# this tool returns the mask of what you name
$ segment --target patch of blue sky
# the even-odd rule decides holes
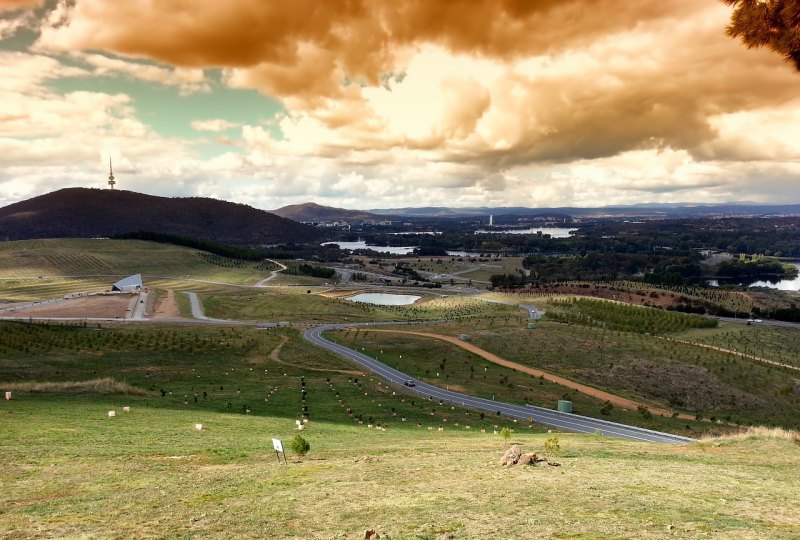
[[[195,121],[221,119],[236,124],[261,125],[277,139],[283,138],[280,130],[272,120],[285,111],[280,103],[253,90],[227,88],[221,81],[219,70],[207,70],[207,75],[211,88],[211,92],[182,93],[179,87],[139,80],[126,75],[94,75],[87,77],[67,77],[53,80],[48,84],[52,90],[62,95],[73,91],[89,91],[113,94],[125,94],[130,96],[137,118],[162,136],[188,138],[208,138],[217,134],[193,129],[191,123]],[[220,132],[230,137],[238,136],[239,127]]]

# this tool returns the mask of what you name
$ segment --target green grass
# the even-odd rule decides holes
[[[251,284],[268,275],[274,265],[234,260],[179,246],[140,241],[122,240],[54,239],[5,242],[0,242],[0,300],[17,301],[42,298],[57,288],[46,288],[50,282],[74,286],[71,280],[82,277],[83,286],[95,290],[105,289],[118,278],[135,273],[142,273],[146,281],[167,277],[171,278],[215,281],[234,284]],[[83,289],[61,289],[57,291],[70,292]],[[31,291],[41,289],[39,297]]]
[[[657,416],[647,419],[636,411],[626,411],[616,406],[610,415],[600,414],[605,401],[590,397],[542,378],[497,365],[452,344],[421,336],[363,331],[356,329],[329,332],[328,336],[337,342],[365,353],[428,383],[488,399],[494,399],[522,404],[527,403],[554,409],[560,399],[572,400],[574,413],[695,437],[707,430],[715,430],[720,428],[708,423],[682,420]],[[632,392],[616,391],[620,395],[647,402],[656,406],[671,407],[650,396],[642,396]],[[542,367],[524,361],[519,362],[534,367]],[[477,342],[474,334],[470,334],[472,342]]]
[[[425,298],[411,306],[381,306],[352,302],[342,297],[320,294],[315,290],[299,287],[271,287],[266,289],[243,292],[237,291],[226,294],[211,294],[202,296],[206,314],[211,317],[226,319],[320,322],[450,319],[494,316],[501,317],[519,317],[519,310],[513,307],[491,304],[467,297],[442,297],[423,290],[415,292]]]
[[[795,505],[800,493],[794,474],[800,465],[800,452],[791,440],[758,436],[705,442],[682,447],[627,442],[593,436],[559,435],[561,467],[534,466],[502,468],[497,463],[506,444],[498,435],[451,431],[397,430],[378,432],[353,425],[312,421],[304,434],[312,449],[303,461],[288,453],[289,464],[278,464],[269,439],[276,437],[287,443],[295,433],[292,421],[284,418],[153,407],[123,399],[64,396],[50,402],[37,396],[23,396],[0,405],[4,428],[0,433],[0,536],[7,538],[49,537],[160,538],[362,538],[366,528],[376,528],[384,538],[436,540],[447,532],[460,539],[509,538],[703,538],[795,538],[800,534]],[[512,439],[529,451],[542,452],[547,435],[514,432]],[[110,409],[118,410],[116,419],[105,416]],[[129,413],[119,412],[123,404],[132,405]],[[205,424],[201,432],[193,428],[197,422]]]
[[[691,330],[674,336],[682,339],[735,351],[786,364],[800,367],[800,332],[796,329],[761,325],[756,323],[749,325],[722,323],[718,329],[712,331],[706,330]]]
[[[490,418],[483,420],[475,413],[443,407],[396,392],[372,376],[357,373],[357,367],[309,344],[294,330],[264,330],[229,328],[163,327],[105,328],[0,322],[0,389],[43,383],[68,384],[108,377],[146,391],[145,403],[150,407],[183,408],[200,411],[241,412],[250,409],[250,414],[280,416],[293,419],[303,412],[298,378],[305,377],[308,413],[312,419],[351,424],[359,421],[396,427],[418,425],[436,427],[458,423],[463,430],[467,424],[476,429],[492,427],[499,420]]]
[[[614,330],[651,334],[668,334],[694,328],[714,328],[718,325],[717,320],[654,308],[588,298],[551,299],[547,305],[546,317],[555,321],[588,326],[597,326]]]
[[[561,466],[502,468],[497,463],[508,443],[492,432],[505,426],[513,430],[510,443],[521,443],[526,450],[542,453],[548,436],[541,425],[528,426],[458,408],[444,407],[388,387],[369,375],[354,375],[355,366],[308,344],[292,329],[261,331],[246,328],[146,327],[105,328],[0,322],[0,391],[13,383],[14,399],[0,403],[0,537],[166,537],[362,538],[365,529],[375,527],[385,539],[437,539],[447,532],[460,539],[504,537],[575,538],[661,538],[671,532],[682,537],[791,538],[800,534],[794,503],[800,495],[794,473],[800,465],[800,453],[791,437],[777,438],[762,434],[677,447],[627,442],[602,437],[559,434]],[[446,354],[446,372],[453,377],[466,358],[429,344],[424,351],[400,339],[383,352],[388,362],[401,349],[408,368],[422,369],[423,356]],[[279,465],[270,443],[273,436],[289,444],[304,404],[311,418],[303,434],[312,449],[302,461],[289,452],[289,465]],[[489,325],[497,331],[510,326],[500,317],[493,322],[476,319],[442,324],[441,328],[472,327],[475,338]],[[145,395],[101,393],[111,384],[70,386],[106,377],[139,389]],[[57,384],[33,388],[33,381]],[[546,384],[539,392],[555,392]]]
[[[540,369],[626,397],[693,415],[697,414],[734,423],[800,427],[800,389],[794,372],[717,351],[669,341],[653,336],[539,320],[535,329],[528,329],[524,323],[513,324],[503,319],[487,320],[474,319],[414,327],[422,331],[451,335],[468,334],[472,343],[509,360]],[[441,384],[458,384],[482,395],[492,393],[517,402],[527,399],[538,405],[552,407],[563,392],[573,394],[578,413],[647,425],[639,415],[625,413],[616,407],[610,417],[602,416],[598,405],[566,390],[549,389],[545,380],[541,386],[531,377],[489,364],[454,346],[424,337],[351,331],[339,333],[345,341],[387,358],[390,364],[403,356],[403,364],[413,373]],[[663,429],[681,431],[687,423],[655,418]],[[446,365],[446,376],[435,377],[443,358]],[[714,429],[709,423],[690,424],[691,429]],[[488,369],[485,382],[481,372],[484,367]]]

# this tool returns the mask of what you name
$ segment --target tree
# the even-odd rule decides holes
[[[304,438],[297,434],[293,439],[290,444],[290,448],[299,456],[304,456],[310,449],[310,445]]]
[[[741,38],[742,42],[749,48],[765,46],[778,53],[794,66],[796,70],[800,72],[800,3],[795,0],[721,0],[728,5],[735,7],[731,17],[731,21],[727,28],[728,36]]]

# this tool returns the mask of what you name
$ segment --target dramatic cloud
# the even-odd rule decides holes
[[[93,67],[93,74],[98,76],[115,75],[122,75],[145,81],[153,82],[169,86],[178,86],[183,93],[200,92],[210,92],[210,86],[205,79],[203,70],[184,68],[169,69],[153,65],[136,62],[132,62],[97,54],[72,53],[71,57]]]
[[[45,148],[49,138],[64,139],[80,114],[93,116],[85,129],[99,139],[112,128],[128,137],[156,135],[131,95],[93,92],[54,96],[46,82],[65,77],[124,77],[177,89],[183,94],[214,93],[210,73],[230,89],[249,89],[278,100],[284,108],[268,122],[227,118],[224,106],[203,111],[185,125],[198,132],[217,133],[225,153],[213,158],[189,157],[169,175],[185,175],[174,187],[190,192],[230,196],[265,207],[314,198],[337,205],[372,206],[427,204],[509,204],[554,205],[747,199],[778,200],[776,185],[783,185],[791,199],[800,199],[800,187],[789,181],[800,153],[800,77],[769,51],[749,51],[723,33],[731,11],[722,2],[689,0],[638,2],[621,0],[374,0],[265,2],[261,0],[195,0],[190,5],[169,0],[63,0],[47,10],[35,26],[41,32],[31,51],[0,57],[4,103],[0,107],[0,135],[44,137],[29,146]],[[164,171],[148,158],[136,173],[148,179]],[[8,19],[0,35],[11,35],[22,23]],[[193,141],[170,141],[186,154]],[[83,101],[97,99],[98,111],[88,112]],[[36,2],[12,2],[1,6],[29,7]]]
[[[27,9],[40,6],[44,3],[44,0],[0,0],[0,13],[19,10],[22,9]]]

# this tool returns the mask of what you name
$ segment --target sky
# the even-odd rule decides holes
[[[65,187],[107,187],[108,161],[112,159],[118,188],[155,195],[215,197],[267,210],[309,201],[345,208],[369,209],[432,206],[588,207],[650,203],[800,203],[800,73],[769,50],[749,49],[724,33],[732,9],[718,0],[305,0],[280,1],[258,0],[0,0],[0,207]]]

